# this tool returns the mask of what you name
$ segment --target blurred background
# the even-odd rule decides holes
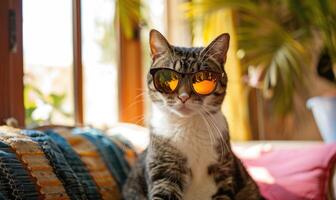
[[[0,35],[0,73],[0,124],[13,120],[21,126],[31,128],[48,125],[80,125],[91,126],[103,129],[109,129],[119,122],[127,122],[146,126],[150,113],[150,103],[146,94],[145,78],[151,62],[148,44],[148,32],[153,28],[164,34],[172,45],[183,46],[205,46],[218,35],[224,32],[230,33],[231,39],[227,62],[225,66],[229,79],[228,90],[223,109],[228,119],[233,140],[329,140],[336,140],[336,79],[336,2],[332,0],[314,0],[310,1],[290,0],[98,0],[5,0],[0,3],[0,20],[1,26]]]

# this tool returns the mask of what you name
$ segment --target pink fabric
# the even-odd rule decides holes
[[[262,153],[260,157],[253,159],[246,159],[242,158],[243,163],[245,164],[253,178],[256,180],[264,197],[269,200],[323,200],[327,198],[328,184],[331,175],[332,169],[336,159],[336,144],[324,144],[326,145],[321,145],[299,149],[274,150],[266,153]],[[268,175],[264,176],[266,171]]]

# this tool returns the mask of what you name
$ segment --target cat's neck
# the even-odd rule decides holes
[[[154,105],[152,108],[152,113],[150,121],[150,125],[153,130],[154,134],[157,134],[168,138],[173,137],[177,133],[182,134],[186,136],[189,134],[194,134],[194,132],[199,132],[212,130],[213,131],[221,131],[219,132],[227,131],[227,125],[226,120],[223,114],[220,110],[218,112],[211,114],[196,114],[191,116],[185,117],[180,117],[173,113],[163,111]]]

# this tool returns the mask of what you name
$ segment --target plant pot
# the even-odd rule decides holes
[[[314,118],[320,131],[321,135],[323,139],[326,143],[336,142],[336,97],[332,96],[328,97],[317,96],[319,97],[314,97],[309,99],[307,102],[307,107],[312,110]]]

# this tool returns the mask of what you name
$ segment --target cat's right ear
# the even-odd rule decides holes
[[[150,32],[150,42],[151,56],[153,60],[160,56],[170,54],[171,52],[171,47],[166,39],[159,31],[152,29]]]

